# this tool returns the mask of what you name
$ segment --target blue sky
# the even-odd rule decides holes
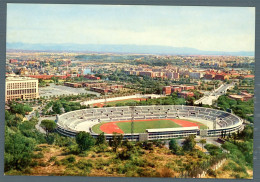
[[[7,4],[7,42],[38,43],[56,43],[61,44],[66,43],[89,44],[125,44],[148,45],[161,45],[177,47],[189,47],[202,50],[217,51],[254,51],[255,37],[255,8],[245,7],[224,7],[168,6],[136,6],[114,5],[63,5],[59,4],[55,5],[47,4]]]

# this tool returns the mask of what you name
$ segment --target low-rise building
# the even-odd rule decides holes
[[[85,75],[84,77],[91,80],[100,80],[100,77],[97,77],[93,75]]]
[[[193,97],[194,95],[194,93],[192,92],[187,91],[183,91],[177,94],[179,95],[177,96],[185,98],[189,97]]]
[[[69,87],[78,88],[82,87],[82,83],[73,83],[65,82],[64,85]]]
[[[198,72],[190,72],[189,75],[190,78],[193,79],[199,79],[203,76],[202,73]]]
[[[163,93],[166,95],[170,95],[172,92],[172,87],[170,86],[167,86],[163,87]]]

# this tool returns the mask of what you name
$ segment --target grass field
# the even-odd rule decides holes
[[[146,129],[167,128],[186,127],[195,126],[199,126],[200,129],[207,129],[207,126],[199,122],[190,120],[174,119],[155,119],[151,120],[135,120],[134,125],[134,133],[145,133]],[[98,133],[98,134],[103,132],[108,134],[112,134],[113,132],[120,133],[131,133],[131,121],[115,121],[113,122],[101,123],[93,126],[92,128],[93,132]]]
[[[142,98],[137,98],[135,99],[129,99],[121,100],[113,101],[109,101],[105,104],[107,105],[112,106],[116,106],[116,104],[122,104],[124,105],[130,103],[136,103],[141,101],[139,100],[146,100]],[[103,107],[105,105],[104,103],[94,103],[93,106]]]
[[[163,128],[172,128],[181,127],[181,126],[171,121],[167,120],[158,120],[154,121],[142,121],[134,122],[134,133],[145,133],[146,129]],[[131,133],[131,122],[118,122],[120,123],[116,123],[119,128],[126,133]]]
[[[122,104],[131,103],[140,102],[140,100],[147,100],[143,98],[135,98],[137,99],[132,99],[120,100],[107,102],[107,105],[109,105],[113,106],[119,103]]]
[[[99,134],[103,132],[100,130],[100,126],[105,123],[99,123],[101,124],[97,124],[92,127],[92,129],[94,132]]]
[[[107,102],[107,105],[109,105],[113,106],[119,103],[121,104],[132,103],[139,102],[133,99],[129,99],[127,100],[123,100],[115,101]]]

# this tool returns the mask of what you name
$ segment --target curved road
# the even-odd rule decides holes
[[[206,96],[204,96],[198,100],[193,103],[197,104],[201,103],[207,105],[212,105],[213,103],[213,101],[217,100],[219,96],[224,95],[227,89],[229,89],[233,87],[234,87],[235,84],[233,83],[229,84],[222,84],[219,88],[215,89],[215,93],[214,91],[210,92],[210,94]]]

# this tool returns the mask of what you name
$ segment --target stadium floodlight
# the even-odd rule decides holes
[[[106,105],[107,104],[107,100],[106,93],[105,94],[105,98],[104,102],[105,100],[104,104]]]
[[[135,106],[130,106],[131,112],[131,136],[133,142],[134,139],[134,116],[136,105],[135,107],[136,102],[134,105]]]

